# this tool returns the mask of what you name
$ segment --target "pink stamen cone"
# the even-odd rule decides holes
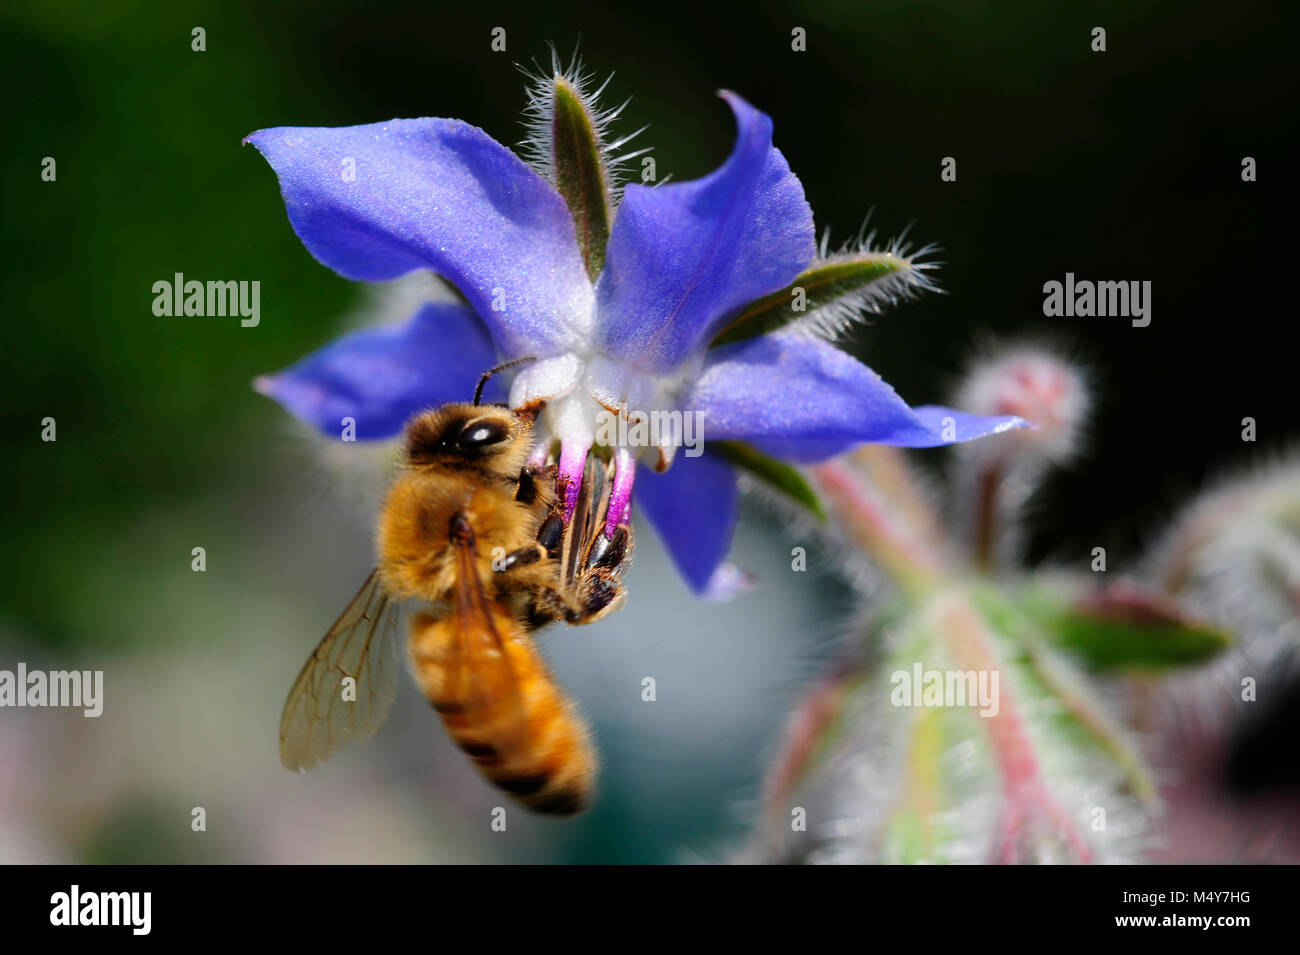
[[[634,483],[636,463],[635,458],[631,450],[625,447],[619,447],[615,453],[615,472],[605,528],[605,535],[608,539],[613,537],[619,525],[627,522],[630,518],[632,492]]]
[[[586,445],[564,442],[562,446],[557,479],[559,493],[563,496],[564,504],[563,520],[567,526],[573,514],[581,485],[587,456],[589,449]]]

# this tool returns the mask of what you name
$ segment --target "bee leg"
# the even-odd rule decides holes
[[[528,468],[524,468],[520,473],[515,496],[516,501],[526,506],[530,506],[537,500],[537,486],[534,472]]]
[[[548,556],[547,550],[540,544],[535,542],[509,553],[498,563],[493,566],[498,573],[505,573],[520,567],[532,564]]]
[[[581,609],[578,620],[570,622],[579,623],[589,623],[599,619],[621,607],[626,597],[616,573],[599,567],[589,570],[581,592]]]
[[[532,634],[552,623],[558,622],[554,612],[547,608],[539,605],[536,599],[532,599],[525,605],[522,615],[526,630]]]
[[[560,592],[549,588],[543,588],[534,594],[533,609],[534,614],[548,614],[556,620],[562,620],[571,625],[582,625],[594,622],[620,607],[626,596],[615,574],[607,570],[595,569],[587,572],[577,593],[567,597]]]
[[[551,588],[541,588],[534,594],[532,614],[539,616],[548,616],[553,619],[560,620],[573,624],[581,622],[581,613],[569,604],[561,593]]]
[[[617,570],[625,561],[631,543],[630,528],[626,525],[620,525],[612,537],[606,537],[603,533],[598,534],[587,555],[585,564],[587,568],[601,568],[609,570]]]
[[[564,527],[562,517],[557,514],[553,514],[544,521],[538,531],[537,540],[538,544],[543,547],[550,556],[558,556],[563,539]]]

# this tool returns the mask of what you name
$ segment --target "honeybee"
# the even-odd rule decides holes
[[[574,703],[553,678],[534,641],[535,631],[554,620],[583,625],[609,614],[623,602],[620,574],[631,558],[631,527],[620,525],[611,538],[604,533],[612,482],[610,465],[591,455],[572,517],[566,525],[556,493],[556,467],[527,465],[534,438],[533,414],[479,404],[485,374],[471,404],[451,404],[415,416],[405,430],[403,464],[386,497],[376,531],[377,567],[304,665],[285,702],[280,729],[281,760],[288,769],[318,766],[347,741],[369,739],[385,721],[395,697],[401,608],[408,600],[424,604],[411,616],[406,654],[414,677],[456,743],[491,783],[537,812],[559,815],[577,814],[592,801],[597,761],[590,734]]]

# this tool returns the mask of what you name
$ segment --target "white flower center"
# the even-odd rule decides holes
[[[613,450],[617,466],[616,493],[621,497],[611,514],[607,533],[626,517],[622,511],[630,498],[635,459],[644,455],[647,464],[660,471],[668,467],[681,440],[680,432],[645,426],[677,411],[678,399],[693,380],[702,360],[687,362],[670,377],[654,376],[600,353],[568,352],[539,359],[523,367],[512,384],[509,403],[514,410],[539,409],[538,441],[533,460],[540,464],[548,459],[554,440],[560,441],[559,474],[566,501],[566,515],[571,512],[589,449],[598,444]]]

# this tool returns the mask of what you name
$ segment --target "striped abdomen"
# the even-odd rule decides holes
[[[409,651],[415,677],[454,740],[489,781],[536,812],[571,816],[587,807],[593,791],[596,761],[587,730],[575,707],[549,673],[532,640],[506,606],[488,602],[485,615],[454,613],[438,618],[419,613],[412,620]]]

